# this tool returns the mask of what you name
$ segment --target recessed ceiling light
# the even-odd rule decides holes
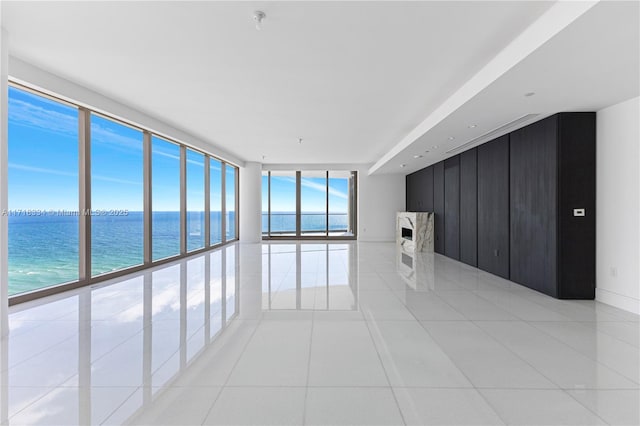
[[[423,156],[419,154],[415,155],[412,157],[415,159],[422,158]]]
[[[530,97],[535,95],[535,92],[528,92],[523,95],[526,97]]]
[[[303,140],[303,138],[298,138],[298,143],[301,144],[302,144]]]
[[[405,165],[404,163],[399,166],[402,168],[406,167],[406,163]]]
[[[473,128],[477,127],[477,124],[472,124],[467,127],[469,128]]]
[[[436,145],[432,146],[432,149],[438,149],[438,147],[439,146]],[[449,139],[452,140],[452,138]]]
[[[427,153],[431,152],[428,150],[423,151],[426,153]]]
[[[262,155],[262,158],[263,160],[266,159],[266,155]]]
[[[448,139],[449,140],[451,141],[455,139],[455,137],[451,136],[449,136]]]

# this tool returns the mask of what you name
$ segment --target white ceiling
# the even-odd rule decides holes
[[[525,113],[596,109],[638,95],[638,2],[598,4],[459,108],[407,143],[406,137],[522,32],[550,10],[552,3],[535,1],[456,2],[2,2],[3,25],[9,33],[11,55],[115,99],[222,148],[244,160],[271,163],[376,163],[376,173],[409,173],[447,156],[445,151]],[[261,31],[255,31],[251,14],[259,8],[268,14]],[[447,147],[445,138],[454,133],[456,142]],[[412,156],[427,149],[433,151],[416,160]],[[523,92],[536,91],[535,97],[523,98]],[[479,127],[466,129],[471,121]]]

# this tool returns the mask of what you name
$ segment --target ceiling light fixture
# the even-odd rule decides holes
[[[298,138],[298,144],[302,144],[303,140],[303,138]]]
[[[438,149],[438,147],[439,146],[436,145],[432,146],[432,149]],[[451,137],[450,140],[453,140]]]
[[[412,157],[415,159],[422,158],[423,156],[419,154],[415,155]]]
[[[477,126],[477,124],[472,124],[467,127],[469,128],[476,128]]]
[[[455,139],[455,137],[451,136],[449,136],[448,139],[449,140],[451,141]]]
[[[528,92],[523,96],[528,97],[530,97],[535,95],[535,92]]]
[[[255,11],[254,14],[253,18],[255,22],[255,26],[256,30],[260,31],[262,28],[262,23],[266,18],[266,14],[262,11]]]
[[[402,168],[406,167],[406,164],[402,163],[404,164],[400,164],[401,169]]]

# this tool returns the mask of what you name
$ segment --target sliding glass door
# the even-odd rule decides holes
[[[262,230],[263,238],[356,238],[357,171],[321,171],[264,171],[262,178]]]

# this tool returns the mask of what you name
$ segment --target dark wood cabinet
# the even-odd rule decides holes
[[[557,158],[556,145],[557,117],[554,116],[510,133],[510,244],[511,248],[510,265],[510,279],[547,294],[557,296],[556,287],[556,204]]]
[[[419,212],[433,212],[433,167],[430,166],[415,172],[406,176],[406,211]]]
[[[460,162],[459,156],[455,156],[444,161],[444,243],[444,251],[446,256],[458,260],[460,259]]]
[[[444,194],[444,162],[440,162],[433,165],[433,179],[434,187],[433,191],[434,207],[434,220],[435,234],[434,249],[436,253],[445,254],[444,248],[445,242],[445,229],[444,224],[445,218],[444,203],[445,205]]]
[[[592,112],[578,113],[559,113],[435,164],[407,177],[407,209],[435,212],[435,251],[486,271],[558,298],[595,299],[595,185],[596,149],[595,134],[596,114]]]
[[[472,266],[477,267],[477,149],[473,148],[460,154],[460,260],[463,262]]]
[[[511,280],[558,298],[580,298],[591,299],[595,297],[595,113],[563,113],[552,116],[511,133],[510,214]],[[584,210],[584,217],[574,210]]]
[[[478,268],[505,278],[509,278],[509,136],[506,135],[492,141],[479,146],[477,150],[477,179],[478,221],[477,245],[478,249]]]

